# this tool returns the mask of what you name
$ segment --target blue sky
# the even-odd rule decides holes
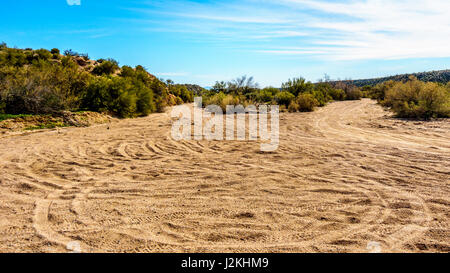
[[[2,2],[2,19],[0,23],[0,39],[9,45],[18,47],[71,49],[81,53],[88,53],[92,59],[113,57],[123,65],[142,65],[159,77],[182,83],[194,83],[209,87],[217,80],[228,80],[243,75],[254,76],[261,86],[278,86],[289,78],[302,76],[314,82],[326,73],[334,79],[380,77],[394,74],[446,69],[450,68],[450,0],[361,0],[357,1],[266,0],[191,1],[97,0],[16,0]]]

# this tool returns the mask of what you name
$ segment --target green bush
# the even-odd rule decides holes
[[[308,93],[303,93],[305,94],[300,94],[297,99],[297,103],[299,107],[299,111],[304,112],[310,112],[314,111],[315,107],[319,106],[319,102],[317,100],[313,95]]]
[[[153,91],[142,83],[133,82],[133,80],[129,78],[114,77],[110,78],[99,77],[92,79],[83,98],[83,108],[94,111],[103,112],[108,112],[123,118],[129,117],[144,116],[156,111],[157,109],[155,104]]]
[[[55,55],[56,54],[60,55],[58,54],[60,54],[60,50],[57,48],[53,48],[52,50],[51,48],[51,52],[50,50],[51,54]]]
[[[177,97],[179,97],[181,98],[183,102],[193,102],[194,98],[194,96],[193,92],[189,91],[186,86],[182,85],[170,85],[169,88],[169,92]]]
[[[118,62],[112,59],[104,60],[100,59],[102,60],[99,60],[99,64],[93,69],[92,74],[100,76],[107,75],[111,75],[115,73],[119,68]]]
[[[306,82],[305,78],[300,77],[300,78],[289,79],[288,81],[282,84],[282,90],[285,91],[289,92],[295,96],[297,96],[302,93],[308,92],[312,92],[314,88],[314,84],[310,82]]]
[[[263,103],[268,103],[274,100],[274,94],[271,90],[267,89],[262,89],[264,90],[259,90],[254,92],[249,96],[253,101]]]
[[[360,100],[362,97],[362,93],[360,89],[354,86],[352,86],[346,90],[346,96],[345,96],[347,100]]]
[[[275,99],[278,104],[283,105],[286,107],[288,107],[290,104],[295,98],[295,97],[291,92],[283,91],[275,95]]]
[[[385,100],[385,97],[387,90],[391,89],[396,82],[395,82],[391,80],[386,82],[378,84],[369,91],[369,98],[374,99],[380,102]]]
[[[450,117],[450,92],[448,88],[436,83],[425,83],[420,81],[413,77],[411,77],[409,81],[404,83],[400,82],[396,83],[386,91],[385,99],[382,104],[391,108],[399,117],[410,118],[422,118],[426,119],[444,117]]]

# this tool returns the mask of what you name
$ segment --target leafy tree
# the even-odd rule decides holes
[[[426,119],[444,117],[450,117],[450,93],[448,89],[442,85],[435,83],[427,82],[429,83],[422,82],[414,77],[410,77],[409,81],[405,82],[396,82],[387,90],[383,104],[384,105],[392,108],[392,109],[399,117],[410,118],[422,118]]]
[[[286,82],[282,84],[282,90],[285,91],[289,92],[295,96],[297,96],[302,93],[308,92],[312,92],[314,88],[314,85],[310,82],[306,82],[305,78],[299,77],[301,78],[296,78],[290,79]]]
[[[227,89],[227,83],[223,81],[219,82],[220,81],[216,81],[216,82],[212,88],[212,92],[213,91],[217,93],[221,93],[219,92],[225,93]]]
[[[79,56],[79,54],[71,49],[67,49],[69,50],[65,50],[64,53],[65,56],[70,56],[72,57]]]

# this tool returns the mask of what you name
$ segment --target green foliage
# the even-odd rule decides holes
[[[79,56],[79,54],[71,49],[66,50],[64,51],[64,55],[70,57]]]
[[[355,80],[349,80],[343,81],[347,84],[354,85],[358,87],[363,87],[368,85],[371,86],[375,86],[383,83],[389,81],[406,81],[412,76],[416,77],[418,80],[426,82],[434,82],[444,84],[450,82],[450,70],[446,70],[436,71],[416,73],[412,74],[405,74],[386,77],[380,78],[369,79]]]
[[[186,86],[182,85],[170,85],[169,88],[169,92],[177,97],[181,98],[183,102],[193,102],[194,98],[194,96],[192,92],[189,92],[189,91]]]
[[[222,81],[220,82],[216,82],[212,89],[212,93],[220,93],[231,94],[235,96],[239,96],[242,95],[247,96],[251,96],[251,93],[258,90],[258,84],[255,82],[253,77],[242,76],[231,81],[227,82]]]
[[[368,90],[368,97],[374,99],[375,99],[380,102],[386,99],[385,98],[385,97],[387,90],[391,89],[395,84],[397,82],[391,81],[387,81],[383,83],[381,83],[372,88]]]
[[[53,48],[52,50],[51,48],[51,52],[50,50],[51,54],[55,55],[56,54],[60,55],[58,54],[60,54],[60,50],[57,48]]]
[[[29,130],[30,131],[34,130],[51,129],[61,127],[67,127],[68,125],[62,122],[49,122],[41,124],[34,126],[26,127],[25,130]]]
[[[312,92],[314,88],[314,84],[310,82],[306,82],[305,78],[300,77],[300,78],[289,79],[288,82],[282,84],[282,90],[285,91],[289,92],[295,96],[297,96],[302,93],[308,92]]]
[[[288,107],[290,104],[295,98],[295,96],[291,93],[286,91],[282,91],[275,95],[275,99],[278,104],[283,105],[286,107]]]
[[[90,111],[108,112],[123,118],[127,117],[144,116],[156,111],[156,106],[154,100],[154,94],[152,90],[141,82],[136,81],[131,78],[111,77],[112,78],[100,77],[92,79],[82,100],[82,108],[92,110]]]
[[[7,48],[5,44],[0,50],[0,112],[5,118],[12,114],[40,114],[53,113],[61,111],[74,111],[85,110],[107,112],[120,117],[128,117],[143,116],[157,111],[162,112],[165,106],[184,103],[193,101],[193,92],[188,90],[186,86],[175,86],[172,90],[176,95],[170,93],[166,85],[147,72],[144,67],[138,66],[134,69],[128,66],[120,68],[114,59],[100,60],[99,64],[90,72],[89,66],[82,65],[82,57],[85,61],[89,59],[88,54],[79,54],[70,50],[65,50],[65,56],[61,57],[58,49],[47,50],[43,49],[35,50],[30,49],[26,50]],[[120,70],[120,75],[114,75]],[[173,99],[173,103],[168,102]]]
[[[4,114],[0,113],[0,121],[6,120],[9,119],[14,119],[28,117],[32,115],[22,114],[17,115],[9,114]]]
[[[221,93],[219,92],[226,93],[227,91],[227,83],[223,81],[219,82],[220,81],[216,81],[216,82],[212,88],[212,92],[213,91],[217,93]]]
[[[319,106],[320,104],[318,100],[314,97],[314,95],[307,93],[303,93],[302,95],[301,93],[297,99],[297,102],[299,111],[304,112],[310,112],[314,111],[315,107]]]
[[[355,86],[352,86],[346,90],[346,99],[349,100],[359,100],[361,99],[363,94],[362,93],[360,89]]]
[[[298,103],[295,101],[291,101],[290,105],[289,103],[288,111],[291,112],[298,112],[300,107]]]
[[[332,99],[336,101],[342,101],[346,99],[346,95],[345,91],[341,89],[337,89],[331,88],[328,92]]]
[[[60,66],[52,66],[48,64],[43,66],[27,66],[18,68],[4,67],[0,68],[0,100],[4,106],[3,111],[10,114],[27,114],[50,113],[55,111],[70,110],[78,108],[78,95],[86,86],[86,81],[89,76],[87,73],[80,72],[76,69],[64,68]]]
[[[118,62],[113,59],[103,60],[102,59],[98,61],[100,64],[95,67],[92,72],[92,74],[100,76],[106,75],[110,75],[115,73],[120,68],[118,64]]]
[[[255,91],[255,95],[254,100],[260,102],[264,103],[268,103],[274,100],[274,94],[269,90],[264,89],[256,92]]]

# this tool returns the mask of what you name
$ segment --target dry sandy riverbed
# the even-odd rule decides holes
[[[333,103],[313,113],[280,114],[280,148],[274,153],[261,153],[257,142],[241,142],[173,141],[170,136],[171,120],[167,114],[155,114],[146,118],[123,120],[109,125],[100,125],[87,128],[71,128],[21,135],[0,137],[0,252],[65,252],[67,243],[78,240],[83,251],[105,252],[367,252],[367,244],[372,241],[381,244],[382,251],[393,252],[450,251],[450,124],[449,120],[430,122],[403,121],[390,118],[387,112],[370,100]]]

